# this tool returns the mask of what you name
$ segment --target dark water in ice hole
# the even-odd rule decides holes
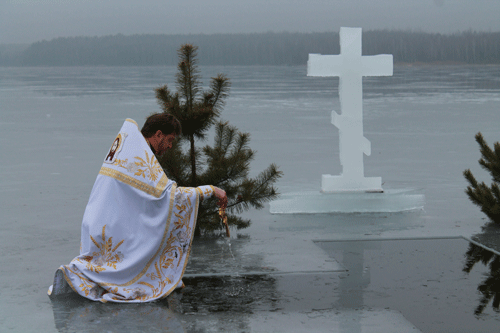
[[[97,328],[113,331],[143,329],[147,327],[148,331],[197,332],[214,332],[219,330],[245,332],[251,332],[251,316],[263,312],[286,312],[303,311],[313,313],[317,311],[333,317],[338,312],[349,310],[389,309],[398,311],[422,332],[495,332],[500,324],[500,316],[494,298],[499,299],[500,257],[461,238],[456,239],[318,242],[317,245],[345,266],[346,272],[315,274],[269,274],[241,276],[201,276],[183,278],[186,288],[175,292],[165,300],[143,305],[98,304],[75,296],[53,301],[54,319],[59,332],[90,332]],[[354,323],[344,329],[348,332],[361,332],[361,328]],[[215,246],[223,244],[220,240],[214,239],[204,244]],[[478,292],[478,288],[491,290],[491,294]],[[466,266],[471,268],[469,274],[463,271]]]

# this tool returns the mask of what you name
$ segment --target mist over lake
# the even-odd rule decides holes
[[[199,47],[199,60],[201,65],[302,65],[306,63],[309,53],[334,54],[340,53],[338,32],[286,32],[206,34],[158,34],[94,36],[59,37],[48,41],[44,40],[25,45],[11,44],[0,44],[0,66],[168,66],[177,64],[177,50],[180,44],[190,43]],[[500,63],[500,32],[479,32],[470,30],[445,34],[430,32],[399,30],[365,30],[362,37],[362,51],[363,55],[392,54],[395,63],[496,64]]]

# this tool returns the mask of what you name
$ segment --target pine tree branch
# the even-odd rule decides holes
[[[477,180],[475,178],[472,174],[470,170],[471,169],[466,169],[463,174],[466,179],[470,184],[473,188],[477,188],[478,186]]]
[[[258,187],[254,190],[253,194],[254,194],[269,183],[273,183],[282,176],[282,172],[277,170],[277,166],[275,164],[271,164],[268,168],[259,174],[258,178],[260,183]]]
[[[157,101],[164,112],[166,112],[170,106],[170,102],[172,98],[171,94],[167,86],[167,84],[156,89],[155,90],[155,94]]]
[[[199,79],[196,55],[197,57],[197,47],[190,44],[183,44],[179,50],[178,53],[180,60],[178,67],[177,80],[178,88],[182,93],[182,97],[185,98],[188,115],[193,111],[193,106],[196,96],[199,91]]]
[[[481,160],[480,158],[479,163],[483,169],[487,170],[491,174],[494,181],[500,182],[500,145],[498,142],[494,144],[494,151],[488,146],[481,133],[480,132],[476,134],[476,140],[480,146],[480,151],[482,155]]]
[[[225,100],[228,96],[229,91],[231,84],[229,78],[222,74],[218,74],[217,77],[213,78],[212,79],[210,86],[211,95],[213,96],[211,104],[216,112],[219,112],[225,104]]]

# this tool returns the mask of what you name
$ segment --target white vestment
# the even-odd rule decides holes
[[[91,193],[82,221],[80,255],[58,269],[48,294],[52,297],[72,290],[89,299],[104,302],[146,302],[166,297],[177,287],[182,287],[182,278],[188,259],[196,222],[199,202],[204,198],[210,197],[214,192],[213,186],[203,186],[195,188],[177,187],[176,183],[168,179],[152,151],[133,120],[127,118],[104,161]]]

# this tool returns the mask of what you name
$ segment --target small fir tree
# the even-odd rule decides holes
[[[282,175],[275,164],[271,164],[254,179],[248,178],[250,162],[256,153],[247,146],[251,136],[247,133],[242,133],[228,123],[219,120],[230,86],[230,80],[221,73],[211,80],[208,91],[202,91],[197,63],[197,47],[186,43],[178,49],[179,62],[176,77],[177,91],[173,94],[166,85],[156,89],[156,97],[163,111],[173,115],[180,121],[182,128],[182,136],[159,160],[168,177],[181,186],[193,187],[210,184],[225,189],[228,198],[227,215],[229,225],[239,229],[248,227],[251,221],[235,215],[253,207],[259,209],[263,208],[263,203],[273,200],[279,195],[273,185]],[[224,228],[220,221],[216,198],[200,202],[195,234],[200,235],[202,231],[209,232]],[[213,146],[206,145],[201,149],[195,146],[196,141],[206,141],[207,131],[215,125],[215,141]]]
[[[479,160],[480,166],[491,174],[493,182],[489,188],[484,182],[478,183],[469,168],[463,172],[464,176],[470,184],[465,191],[472,202],[480,207],[482,212],[487,215],[490,220],[496,224],[500,224],[500,191],[499,187],[500,181],[500,143],[498,142],[494,143],[494,151],[489,147],[485,141],[480,131],[475,137],[476,140],[480,147],[480,151],[482,156]]]

